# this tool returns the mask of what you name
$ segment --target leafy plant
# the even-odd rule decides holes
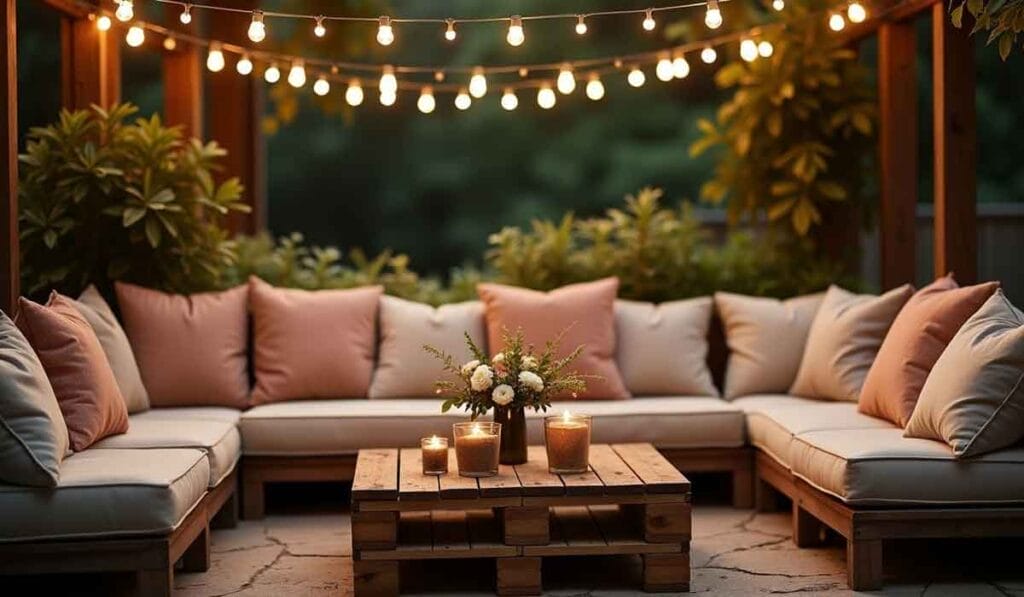
[[[26,153],[20,156],[20,213],[24,287],[32,294],[51,288],[75,294],[91,282],[106,286],[114,280],[125,280],[166,290],[186,292],[211,288],[219,284],[224,267],[233,261],[234,249],[220,220],[229,212],[249,210],[240,200],[243,188],[235,177],[216,185],[213,174],[226,152],[215,143],[184,139],[179,128],[163,126],[158,116],[126,123],[137,109],[128,103],[105,110],[94,105],[91,110],[62,111],[57,123],[29,131]]]
[[[876,114],[875,103],[865,68],[857,63],[855,52],[838,45],[819,14],[817,0],[789,1],[785,11],[779,13],[785,27],[767,30],[763,37],[775,46],[771,58],[728,64],[716,73],[716,82],[721,88],[736,89],[733,97],[719,108],[715,123],[702,118],[697,124],[704,136],[690,147],[692,157],[714,148],[718,153],[714,176],[702,186],[701,197],[715,204],[726,204],[730,221],[766,219],[770,222],[789,222],[787,227],[804,237],[822,220],[822,211],[835,202],[860,201],[862,188],[869,173]]]
[[[950,18],[956,28],[962,28],[965,9],[974,19],[971,36],[981,31],[988,31],[987,44],[997,43],[998,50],[1002,60],[1007,60],[1017,42],[1017,36],[1024,31],[1024,0],[961,0],[960,2],[950,1]]]

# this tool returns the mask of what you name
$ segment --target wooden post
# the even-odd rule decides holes
[[[103,32],[98,30],[93,19],[66,14],[61,21],[62,57],[61,63],[62,83],[62,106],[69,109],[88,109],[93,103],[107,108],[121,100],[121,69],[120,46],[117,36],[121,32],[116,28]]]
[[[968,35],[969,27],[958,29],[952,26],[944,3],[940,2],[933,5],[932,20],[933,43],[934,185],[934,270],[937,277],[953,271],[961,284],[974,283],[977,277],[976,166],[977,158],[976,135],[974,42]]]
[[[180,126],[185,137],[202,138],[203,132],[202,112],[203,102],[203,86],[200,48],[192,44],[179,43],[173,51],[164,51],[162,60],[164,91],[164,122],[172,126]],[[179,24],[178,16],[181,11],[180,7],[168,4],[165,8],[165,21],[173,25],[169,27],[176,30],[184,27]]]
[[[880,124],[879,139],[880,177],[880,219],[879,224],[881,269],[881,282],[883,291],[915,280],[916,233],[915,229],[918,188],[918,147],[916,53],[916,37],[913,21],[883,22],[878,31],[879,45],[878,68]]]
[[[3,70],[2,83],[3,88],[0,94],[0,116],[4,137],[0,150],[2,169],[0,175],[3,197],[0,207],[0,252],[3,256],[0,266],[0,307],[5,313],[12,314],[19,294],[19,251],[17,187],[18,183],[17,102],[17,63],[16,0],[1,0],[0,5],[0,18],[5,24],[6,35],[0,45],[0,66]]]

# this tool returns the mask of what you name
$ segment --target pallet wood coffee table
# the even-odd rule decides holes
[[[644,591],[689,591],[691,514],[689,481],[650,444],[591,445],[590,459],[591,471],[577,475],[550,475],[543,446],[530,446],[527,464],[501,467],[498,476],[477,479],[458,476],[454,449],[449,451],[450,473],[441,477],[422,475],[420,449],[360,450],[352,488],[352,540],[356,597],[399,594],[399,561],[453,558],[495,558],[498,595],[533,595],[541,592],[541,561],[543,557],[564,556],[636,554],[642,555]]]

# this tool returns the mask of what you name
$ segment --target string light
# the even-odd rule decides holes
[[[770,41],[764,40],[758,43],[757,50],[758,48],[758,54],[763,58],[768,58],[772,56],[774,52],[774,48]]]
[[[646,81],[646,77],[643,71],[638,67],[634,65],[627,76],[627,81],[630,86],[637,88],[643,86]]]
[[[305,85],[307,79],[304,65],[300,60],[293,63],[288,76],[288,83],[295,88],[300,88]]]
[[[576,83],[571,66],[567,64],[560,69],[556,82],[556,85],[559,92],[565,95],[571,94],[576,89]]]
[[[508,111],[514,111],[518,106],[518,98],[511,88],[506,88],[501,98],[500,103],[502,108]]]
[[[723,22],[723,18],[719,6],[718,0],[708,0],[707,5],[704,22],[707,27],[713,30],[721,26]]]
[[[605,88],[597,73],[592,73],[589,78],[585,91],[588,98],[594,101],[597,101],[603,98],[605,93]]]
[[[378,20],[378,30],[376,35],[376,39],[379,44],[383,46],[388,46],[392,44],[395,39],[390,17],[386,16],[381,16]]]
[[[684,56],[680,54],[672,61],[673,72],[673,76],[678,79],[682,79],[688,76],[690,72],[690,65]]]
[[[425,114],[428,114],[433,112],[436,106],[436,101],[434,96],[432,87],[428,86],[422,88],[421,93],[417,102],[417,107],[419,111]]]
[[[657,62],[655,70],[656,77],[663,82],[671,81],[674,77],[674,71],[672,61],[667,57],[663,57]]]
[[[740,55],[743,60],[747,62],[752,62],[758,58],[758,48],[756,42],[749,38],[745,38],[741,41],[740,48]]]
[[[211,45],[208,54],[206,64],[209,71],[216,73],[222,71],[225,66],[225,58],[220,46],[218,45]]]
[[[856,0],[853,0],[849,5],[847,11],[847,16],[850,22],[855,23],[861,23],[865,21],[867,17],[867,12],[864,6]]]
[[[118,6],[115,12],[115,17],[122,22],[128,22],[134,18],[134,9],[132,0],[118,0]]]
[[[549,85],[545,84],[538,90],[537,97],[537,102],[540,107],[545,110],[553,108],[557,101],[556,95],[554,91]]]
[[[345,100],[347,104],[353,107],[361,105],[364,100],[364,93],[359,80],[354,78],[350,80],[350,81],[345,94]]]
[[[128,31],[126,35],[126,43],[132,47],[139,47],[145,42],[145,33],[142,27],[136,26],[132,26]]]
[[[714,63],[717,59],[717,52],[713,47],[709,45],[704,48],[701,52],[700,56],[702,61],[706,64],[710,64]]]
[[[257,44],[266,38],[266,28],[264,22],[263,11],[257,10],[252,13],[252,18],[247,33],[249,39]]]
[[[277,83],[280,79],[281,73],[277,65],[272,63],[264,72],[264,78],[267,83],[273,84]]]
[[[112,22],[110,18],[106,15],[102,15],[97,18],[96,23],[97,29],[102,32],[108,31],[112,27]]]
[[[171,52],[175,50],[177,46],[177,42],[174,36],[166,36],[163,42],[163,46],[166,51]]]
[[[314,30],[314,35],[319,38],[323,38],[326,34],[326,29],[323,23],[325,17],[322,15],[316,17],[315,22]]]
[[[460,110],[466,110],[472,105],[472,99],[468,92],[465,88],[460,88],[460,89],[454,100],[455,107]]]
[[[828,21],[828,25],[831,30],[835,32],[842,31],[845,27],[845,20],[841,13],[836,12],[832,12],[830,16]]]
[[[456,40],[457,34],[455,28],[455,20],[448,18],[450,19],[446,19],[446,29],[444,35],[445,39],[450,42]]]
[[[236,66],[236,70],[240,75],[247,76],[252,73],[253,69],[253,64],[248,54],[243,54],[241,58],[237,61]]]
[[[321,75],[314,84],[313,89],[314,93],[319,96],[326,96],[330,91],[330,84],[325,76]]]
[[[474,72],[470,80],[468,89],[471,96],[478,99],[483,97],[487,91],[487,82],[484,72],[482,68],[477,67]]]
[[[579,35],[584,35],[588,32],[588,27],[584,19],[584,15],[580,14],[577,18],[577,22],[575,26],[575,32]]]
[[[507,43],[513,47],[517,47],[523,44],[525,40],[525,36],[522,23],[522,20],[520,16],[512,16],[510,19],[510,23],[506,37]]]
[[[653,9],[648,8],[645,12],[645,17],[642,23],[642,28],[646,31],[653,31],[656,26],[656,22],[653,17]]]
[[[179,17],[179,21],[186,26],[192,22],[191,8],[191,4],[185,4]]]
[[[772,8],[776,11],[782,11],[785,7],[785,0],[772,0]]]
[[[378,86],[379,90],[382,95],[393,95],[397,93],[398,86],[393,67],[389,65],[384,67]]]

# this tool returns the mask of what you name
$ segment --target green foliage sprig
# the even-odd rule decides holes
[[[956,28],[962,28],[965,9],[974,19],[971,36],[983,31],[988,31],[987,44],[996,43],[1001,60],[1007,60],[1017,42],[1017,36],[1024,31],[1024,0],[962,0],[958,2],[954,0],[950,2],[950,18]]]

